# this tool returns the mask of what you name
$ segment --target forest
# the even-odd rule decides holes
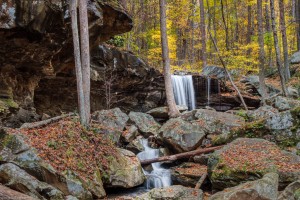
[[[63,0],[31,1],[0,0],[0,200],[92,200],[100,199],[123,200],[300,200],[300,0]]]

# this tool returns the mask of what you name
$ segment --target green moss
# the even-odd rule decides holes
[[[299,200],[300,198],[300,189],[296,190],[294,194],[294,198],[295,200]]]

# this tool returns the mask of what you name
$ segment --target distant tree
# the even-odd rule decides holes
[[[170,68],[170,64],[169,51],[167,34],[166,15],[166,0],[159,0],[160,4],[160,24],[161,34],[162,54],[163,58],[165,86],[167,102],[168,107],[169,111],[169,116],[172,118],[178,117],[180,114],[178,109],[176,105],[173,91],[172,84]]]
[[[266,95],[265,75],[264,73],[265,67],[265,61],[264,42],[264,38],[263,25],[262,6],[262,0],[257,0],[257,14],[258,28],[258,32],[259,50],[259,76],[260,90],[261,92],[263,105],[266,105],[266,100],[265,102]]]
[[[207,63],[206,48],[206,32],[205,27],[206,29],[205,17],[205,13],[204,4],[203,0],[199,0],[200,8],[200,28],[201,36],[202,52],[202,66],[203,68],[206,67]]]
[[[89,126],[90,116],[90,64],[89,41],[88,21],[87,12],[87,0],[70,0],[70,9],[73,39],[74,51],[75,67],[77,83],[77,87],[79,107],[80,117],[81,124],[87,127]],[[78,24],[77,17],[77,3],[79,8],[80,32],[80,40],[79,37]]]
[[[276,23],[275,8],[274,4],[274,0],[270,0],[270,6],[271,16],[271,20],[273,32],[274,43],[276,55],[276,63],[277,67],[281,82],[282,91],[284,96],[288,95],[287,94],[287,91],[285,82],[285,78],[284,74],[281,60],[281,56],[279,46],[277,30]]]

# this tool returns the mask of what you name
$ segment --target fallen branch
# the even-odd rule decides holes
[[[195,189],[200,189],[200,188],[207,177],[208,174],[206,173],[204,173],[201,177],[197,183],[195,187]]]
[[[66,114],[52,118],[45,120],[37,122],[31,123],[25,123],[19,128],[22,129],[29,129],[36,128],[47,125],[51,123],[56,122],[64,118],[69,117],[74,115],[74,113],[68,113],[70,114]]]
[[[177,154],[174,155],[161,157],[147,160],[140,161],[142,165],[146,165],[158,162],[167,161],[174,161],[183,158],[185,158],[198,155],[200,154],[209,153],[219,149],[223,147],[224,146],[216,146],[218,147],[213,147],[202,149],[192,151],[183,153]]]

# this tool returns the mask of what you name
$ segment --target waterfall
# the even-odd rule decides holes
[[[211,87],[211,78],[209,77],[207,77],[207,106],[210,106],[210,101]]]
[[[193,79],[191,75],[179,76],[181,75],[172,75],[172,81],[173,89],[175,100],[177,105],[184,105],[188,107],[190,111],[196,108],[195,97],[194,85],[193,84]]]
[[[170,170],[161,167],[161,163],[152,163],[152,169],[154,169],[150,172],[143,170],[147,178],[146,185],[147,189],[156,188],[160,188],[167,187],[171,185],[171,175]],[[148,140],[143,138],[142,143],[142,144],[145,150],[144,151],[139,153],[137,156],[140,160],[145,160],[149,159],[158,158],[159,156],[159,149],[154,149],[150,147],[149,148]]]

